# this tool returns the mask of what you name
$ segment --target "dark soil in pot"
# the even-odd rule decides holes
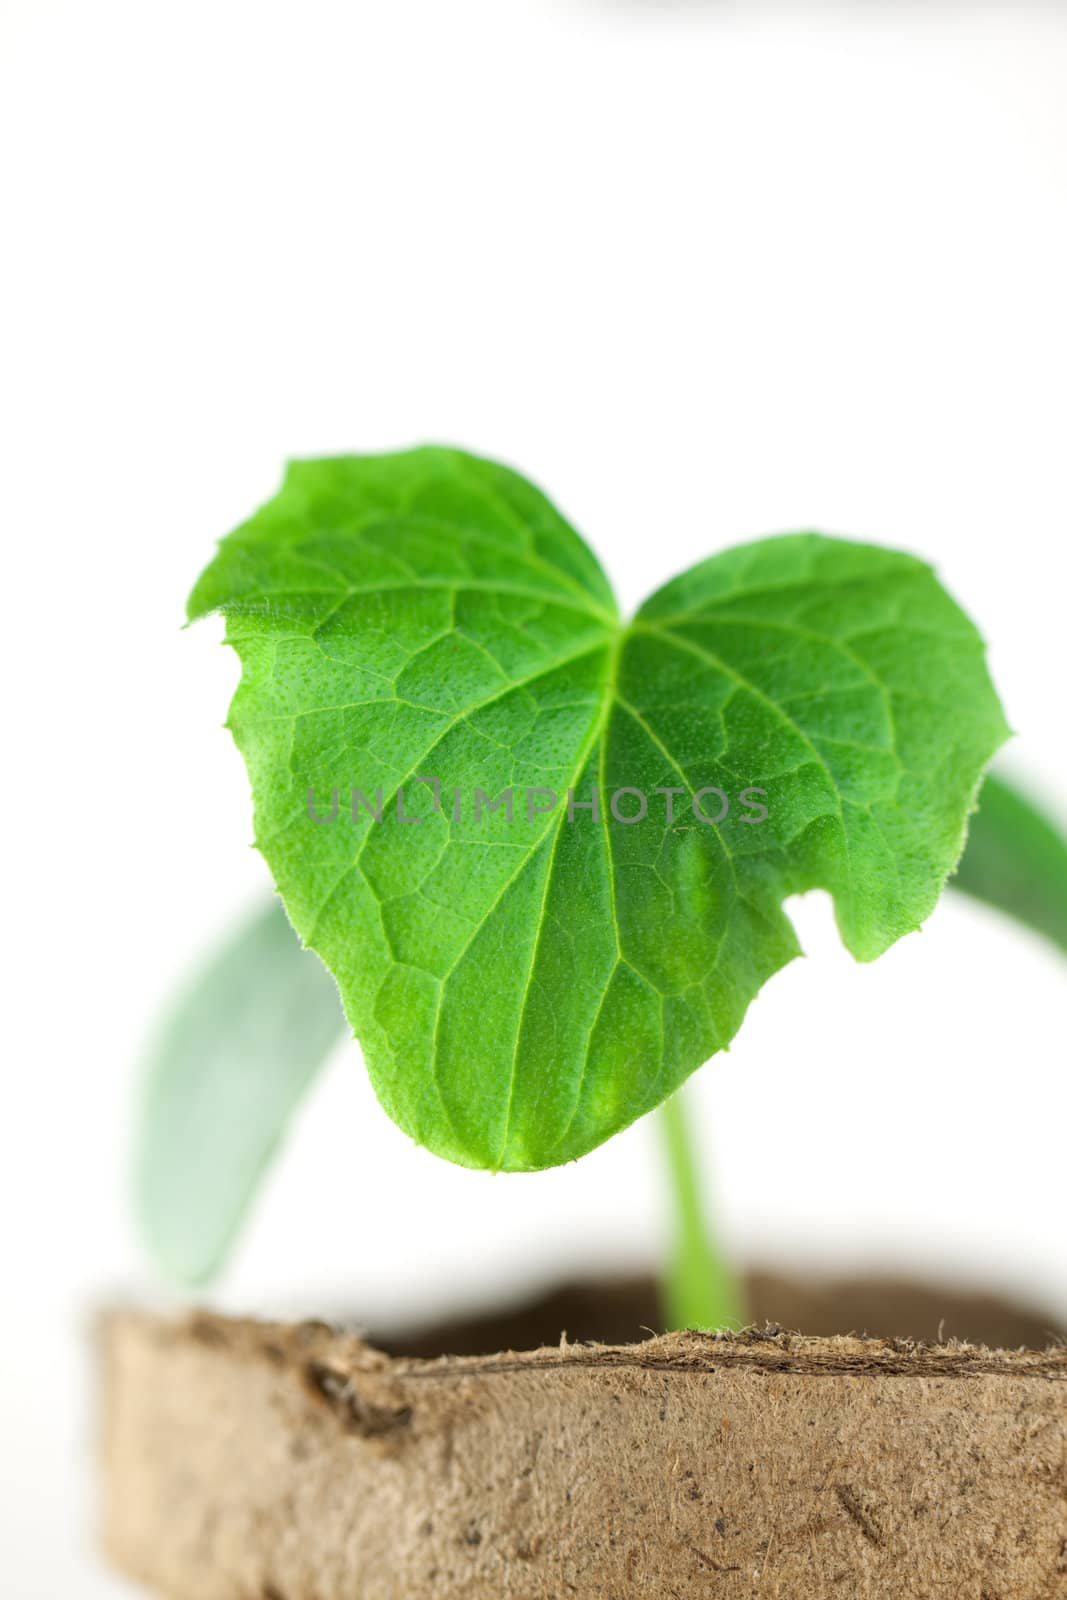
[[[963,1340],[992,1347],[1042,1349],[1065,1331],[1053,1315],[985,1292],[940,1290],[927,1283],[887,1276],[847,1277],[808,1281],[755,1270],[746,1278],[746,1298],[754,1325],[773,1324],[808,1335],[825,1336],[848,1332],[889,1339],[902,1338],[928,1342]],[[664,1330],[655,1281],[637,1276],[593,1282],[573,1282],[489,1314],[433,1322],[401,1334],[387,1328],[362,1330],[369,1343],[396,1355],[431,1357],[446,1353],[471,1355],[557,1344],[564,1333],[571,1342],[632,1343]]]

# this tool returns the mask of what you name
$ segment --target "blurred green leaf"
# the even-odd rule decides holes
[[[957,875],[950,881],[954,888],[994,906],[1042,934],[1067,952],[1067,839],[1053,820],[1010,784],[990,774],[980,792],[977,813],[972,817],[967,845]]]
[[[169,1277],[189,1285],[204,1282],[218,1269],[295,1108],[346,1027],[334,982],[315,955],[302,949],[277,899],[241,925],[204,965],[172,1009],[149,1056],[135,1155],[136,1206],[142,1232],[156,1261]]]

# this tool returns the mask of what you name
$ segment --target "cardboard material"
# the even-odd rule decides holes
[[[180,1321],[122,1312],[104,1325],[104,1540],[115,1564],[169,1600],[618,1600],[635,1595],[657,1600],[904,1600],[1024,1600],[1067,1596],[1067,1351],[1006,1352],[965,1345],[808,1338],[773,1331],[723,1338],[678,1334],[621,1347],[569,1346],[487,1357],[396,1360],[318,1323],[287,1327],[196,1315]]]

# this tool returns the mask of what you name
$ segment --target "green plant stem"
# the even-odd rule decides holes
[[[661,1106],[658,1120],[664,1136],[674,1209],[674,1237],[660,1291],[668,1327],[714,1330],[741,1327],[746,1320],[743,1293],[736,1275],[722,1254],[705,1217],[700,1174],[681,1093],[673,1096]]]

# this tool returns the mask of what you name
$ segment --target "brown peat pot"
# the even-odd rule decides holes
[[[267,1324],[196,1313],[179,1320],[122,1311],[104,1321],[104,1539],[113,1562],[156,1594],[178,1600],[619,1600],[636,1595],[661,1600],[869,1600],[935,1596],[953,1600],[1048,1600],[1067,1595],[1067,1349],[1025,1350],[896,1338],[799,1336],[774,1326],[725,1338],[685,1333],[605,1346],[562,1341],[521,1352],[427,1358],[416,1346],[394,1355],[319,1323]],[[595,1294],[621,1317],[618,1293]],[[984,1302],[973,1314],[996,1315],[997,1302]]]

